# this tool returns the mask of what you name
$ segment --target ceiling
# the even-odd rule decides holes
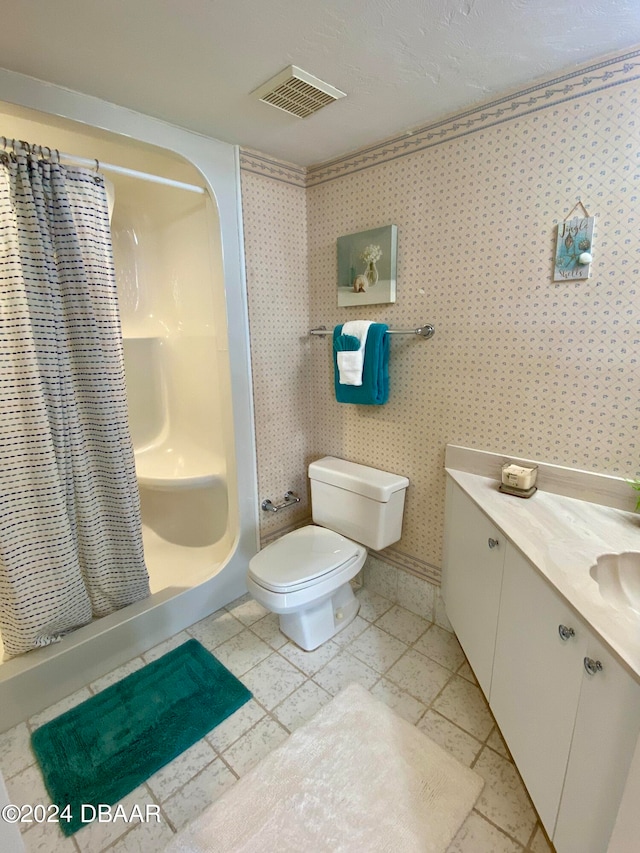
[[[391,136],[399,135],[472,105],[607,54],[640,45],[640,0],[301,0],[59,0],[45,8],[39,0],[15,0],[3,10],[0,34],[0,66],[124,106],[187,128],[304,166],[326,161]],[[249,93],[292,63],[348,94],[307,119],[297,118],[253,98]]]

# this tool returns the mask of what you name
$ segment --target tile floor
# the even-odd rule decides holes
[[[216,655],[252,692],[255,698],[123,800],[127,814],[133,806],[160,805],[161,822],[91,824],[66,839],[55,824],[33,825],[22,834],[28,853],[51,853],[155,853],[162,850],[171,837],[351,681],[356,680],[485,778],[486,784],[478,802],[451,845],[449,853],[548,853],[552,850],[454,634],[368,589],[356,591],[362,605],[358,616],[341,634],[314,652],[303,652],[280,633],[277,618],[246,596],[23,723],[0,736],[0,765],[13,803],[49,803],[29,742],[29,731],[193,636]]]

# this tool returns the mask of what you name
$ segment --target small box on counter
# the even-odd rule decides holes
[[[502,467],[502,484],[524,490],[527,490],[536,484],[538,466],[528,467],[521,466],[514,463],[505,463]]]
[[[508,462],[503,464],[501,478],[500,490],[506,493],[522,497],[529,497],[537,491],[536,483],[538,466],[529,467],[523,466],[513,463]]]

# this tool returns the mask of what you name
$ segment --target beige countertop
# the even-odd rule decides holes
[[[529,500],[500,493],[496,462],[496,478],[449,467],[454,455],[448,449],[446,472],[567,601],[640,681],[640,615],[628,608],[617,608],[602,598],[598,584],[590,575],[590,568],[601,554],[640,550],[640,514],[585,500],[539,489]],[[573,471],[573,492],[581,472]]]

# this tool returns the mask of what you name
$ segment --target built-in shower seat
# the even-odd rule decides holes
[[[167,440],[135,452],[136,473],[139,485],[151,488],[167,490],[205,488],[226,482],[226,468],[224,460],[209,451],[198,446],[187,438],[172,440]]]

